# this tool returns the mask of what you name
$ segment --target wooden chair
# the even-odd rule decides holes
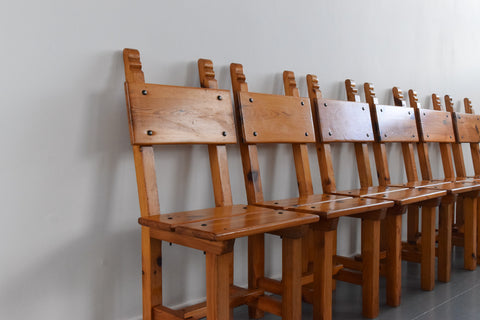
[[[434,110],[422,109],[418,101],[417,93],[410,89],[409,94],[410,105],[415,109],[418,132],[420,141],[417,145],[422,176],[423,180],[433,180],[428,150],[428,143],[438,143],[440,149],[444,174],[444,181],[450,181],[451,188],[457,188],[457,191],[452,190],[452,194],[457,194],[457,210],[465,221],[467,225],[459,242],[458,233],[455,233],[455,239],[454,244],[461,244],[464,248],[464,268],[468,270],[474,270],[476,267],[477,200],[480,193],[479,184],[473,181],[468,181],[463,178],[456,178],[454,166],[452,159],[452,149],[455,150],[455,158],[458,165],[460,165],[458,157],[460,156],[461,148],[455,141],[455,137],[452,119],[452,114],[449,112],[441,111],[441,102],[438,96],[434,93],[432,96]],[[452,233],[453,217],[453,209],[444,217],[445,221],[444,225],[448,225],[448,230],[439,230],[439,244],[447,235],[447,233]],[[450,249],[447,254],[452,254]],[[450,243],[445,246],[451,247]]]
[[[437,190],[445,190],[448,196],[442,197],[439,212],[439,226],[438,249],[435,249],[435,218],[430,211],[422,212],[422,233],[418,233],[419,206],[413,205],[408,206],[407,242],[402,242],[402,258],[408,261],[421,263],[426,257],[422,251],[425,247],[425,238],[420,239],[420,235],[426,235],[429,245],[433,245],[429,250],[429,255],[438,251],[438,280],[445,282],[450,281],[451,261],[451,218],[453,214],[453,207],[457,194],[468,194],[477,187],[472,183],[444,181],[419,180],[415,161],[414,144],[420,142],[416,123],[415,112],[414,108],[406,108],[406,104],[403,98],[403,93],[398,87],[393,89],[395,106],[380,105],[375,95],[373,84],[368,83],[364,85],[366,98],[371,110],[375,134],[375,140],[374,149],[376,153],[376,163],[382,166],[379,171],[388,172],[384,169],[388,165],[384,159],[386,155],[385,146],[390,143],[401,143],[406,173],[408,182],[400,185],[390,184],[390,177],[379,179],[381,183],[390,186],[416,188],[425,188]],[[424,274],[422,289],[428,289],[434,282],[434,265],[428,264]]]
[[[454,111],[454,104],[452,98],[448,95],[444,96],[446,110],[452,114],[455,136],[455,143],[452,143],[452,149],[454,158],[455,168],[457,178],[477,181],[480,181],[480,134],[478,130],[480,126],[480,117],[474,114],[471,100],[465,97],[464,101],[465,113],[457,112]],[[453,244],[456,246],[464,246],[465,221],[463,207],[459,206],[456,211],[455,224],[453,230]],[[474,176],[467,176],[463,154],[462,143],[469,143],[474,172]],[[480,207],[477,199],[477,216],[472,218],[477,222],[477,250],[476,259],[478,265],[480,262],[478,258],[480,252]]]
[[[303,249],[306,256],[303,267],[303,299],[313,304],[314,319],[332,319],[332,274],[337,279],[363,285],[363,315],[370,318],[376,317],[379,311],[378,300],[378,253],[379,239],[370,235],[379,233],[380,221],[384,216],[386,208],[393,206],[392,202],[375,199],[361,199],[344,196],[313,194],[313,189],[307,150],[307,143],[313,143],[315,138],[309,99],[299,96],[293,73],[284,72],[284,83],[286,96],[249,92],[242,65],[238,64],[231,64],[231,73],[239,134],[241,138],[240,145],[248,203],[275,209],[286,209],[315,214],[320,217],[320,222],[311,225],[312,229],[309,241],[305,241]],[[257,144],[277,144],[286,143],[292,145],[299,193],[299,197],[289,199],[265,201],[263,194],[257,150]],[[353,216],[362,218],[362,251],[365,257],[363,276],[359,273],[350,271],[333,261],[333,251],[338,220],[344,216]],[[263,271],[263,238],[249,237],[250,257],[256,258],[249,261],[252,278],[250,284],[252,289],[255,284],[264,284],[270,292],[277,293],[278,282],[265,277]],[[252,310],[251,318],[261,317]]]
[[[143,319],[166,319],[170,320],[206,318],[220,320],[233,319],[232,308],[242,304],[248,304],[267,311],[273,310],[284,319],[301,319],[301,240],[309,223],[318,222],[318,216],[303,213],[269,209],[246,205],[233,205],[227,163],[226,144],[236,143],[235,127],[229,90],[218,90],[211,62],[207,60],[199,60],[201,80],[202,85],[209,88],[189,88],[145,83],[138,50],[124,49],[124,55],[126,82],[125,87],[130,133],[134,156],[141,212],[139,222],[142,226],[142,257]],[[216,208],[165,214],[160,214],[153,146],[163,144],[208,144]],[[233,286],[233,247],[235,239],[244,236],[262,236],[264,232],[277,232],[283,236],[283,280],[280,288],[283,298],[282,302],[265,295],[265,291],[260,285],[251,290]],[[179,310],[173,310],[162,305],[162,265],[161,244],[162,240],[203,251],[206,256],[206,302]]]
[[[383,238],[382,245],[385,250],[381,256],[384,261],[383,273],[386,277],[387,283],[387,305],[396,306],[400,305],[401,289],[401,216],[409,205],[423,206],[426,213],[425,226],[432,225],[435,217],[435,210],[439,203],[441,197],[445,195],[446,191],[437,191],[388,186],[390,180],[384,145],[380,144],[374,144],[375,157],[380,186],[373,186],[367,143],[374,143],[374,134],[368,104],[360,102],[354,81],[346,80],[348,101],[341,101],[324,99],[319,88],[317,77],[313,75],[307,75],[307,81],[309,94],[312,100],[317,136],[317,151],[321,172],[323,189],[330,193],[364,198],[381,199],[394,201],[395,206],[387,210],[387,215],[382,228]],[[354,143],[361,188],[354,190],[338,191],[336,187],[330,145],[334,143]],[[429,242],[425,241],[422,251],[422,289],[431,290],[434,284],[434,240],[432,235]],[[350,259],[353,266],[362,264],[363,256],[358,259]]]

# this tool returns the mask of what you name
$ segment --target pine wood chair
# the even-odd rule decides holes
[[[389,174],[384,145],[378,144],[373,144],[380,186],[373,186],[368,150],[368,143],[374,143],[374,134],[368,104],[360,102],[355,83],[349,80],[346,81],[348,101],[341,101],[324,99],[319,88],[317,77],[313,75],[307,75],[308,92],[311,98],[317,135],[317,150],[322,178],[323,189],[332,194],[346,195],[364,198],[381,199],[394,201],[395,206],[388,209],[386,218],[382,224],[382,252],[381,257],[384,262],[384,272],[387,282],[387,305],[396,306],[400,305],[401,289],[401,216],[409,205],[423,206],[428,214],[425,216],[434,221],[435,210],[441,198],[447,192],[418,189],[411,189],[403,187],[389,187]],[[361,189],[340,191],[336,188],[330,145],[334,143],[354,143]],[[423,289],[429,290],[433,289],[434,265],[434,240],[432,236],[429,243],[425,241],[422,251],[422,277],[421,285]],[[352,266],[361,266],[363,261],[363,257],[350,259]],[[348,258],[342,258],[345,264]],[[430,225],[427,219],[425,225]]]
[[[371,236],[379,232],[380,221],[384,216],[386,208],[391,207],[394,203],[380,199],[362,199],[336,195],[314,194],[308,157],[307,143],[313,143],[315,139],[309,99],[300,97],[293,74],[288,72],[283,73],[286,96],[249,92],[242,65],[238,64],[231,64],[231,73],[239,134],[241,138],[240,145],[248,203],[275,209],[286,209],[315,214],[320,217],[320,222],[311,225],[312,230],[308,240],[303,245],[305,256],[303,267],[304,275],[302,279],[304,300],[313,304],[314,319],[332,319],[332,274],[337,279],[363,285],[363,315],[372,318],[378,316],[378,253],[379,239]],[[286,143],[292,145],[299,193],[298,198],[265,201],[263,194],[257,150],[257,144],[277,144]],[[362,251],[365,257],[363,276],[357,272],[350,271],[333,261],[334,253],[335,232],[339,217],[352,216],[362,218]],[[255,284],[264,284],[270,292],[277,293],[278,282],[264,276],[263,265],[264,241],[259,237],[249,237],[250,257],[255,257],[249,263],[252,277],[250,284],[252,289]],[[262,317],[252,310],[251,318]]]
[[[407,233],[407,242],[402,242],[402,259],[413,262],[422,262],[424,258],[422,251],[425,247],[424,243],[425,237],[420,241],[420,235],[427,235],[429,245],[433,245],[429,254],[438,252],[438,280],[445,282],[450,281],[451,263],[451,218],[453,214],[453,207],[457,194],[467,195],[474,189],[479,187],[471,183],[460,182],[444,181],[419,180],[416,167],[414,152],[414,144],[420,142],[416,124],[415,112],[414,108],[406,108],[406,104],[403,98],[403,93],[398,87],[393,89],[395,106],[380,105],[375,95],[373,84],[364,84],[366,99],[370,106],[372,114],[372,118],[376,141],[374,147],[376,154],[376,163],[380,163],[384,167],[388,165],[382,158],[386,156],[385,145],[396,142],[401,143],[406,173],[408,182],[400,185],[391,185],[389,176],[380,178],[380,183],[390,186],[416,188],[424,188],[447,191],[447,196],[441,198],[439,221],[438,249],[435,248],[435,217],[429,216],[433,213],[429,211],[422,213],[422,233],[418,233],[419,206],[413,205],[408,206]],[[429,264],[425,275],[429,280],[425,283],[427,287],[421,286],[425,289],[434,284],[434,265]],[[379,171],[388,172],[382,167]]]
[[[444,95],[446,111],[452,113],[453,122],[455,134],[455,143],[452,143],[452,149],[454,158],[455,168],[457,178],[476,181],[480,181],[480,133],[478,129],[480,126],[480,117],[474,114],[471,100],[467,98],[463,100],[465,109],[465,113],[455,112],[453,100],[449,95]],[[465,221],[464,217],[463,206],[457,206],[452,242],[456,246],[464,246]],[[474,176],[467,176],[463,154],[462,143],[469,143],[474,172]],[[478,257],[480,253],[480,207],[477,200],[477,216],[472,218],[477,222],[477,251],[476,258],[477,264],[480,264]]]
[[[458,157],[461,156],[461,146],[455,142],[455,137],[452,119],[452,114],[449,112],[441,111],[441,102],[439,97],[435,94],[432,95],[432,99],[434,110],[422,109],[418,101],[417,93],[413,90],[409,90],[409,95],[410,105],[415,109],[418,132],[420,140],[417,147],[422,176],[422,180],[433,180],[428,150],[428,143],[438,143],[440,149],[443,167],[445,182],[451,181],[449,185],[462,188],[458,192],[454,192],[457,196],[457,215],[461,220],[465,220],[467,226],[459,240],[459,234],[455,232],[455,240],[451,240],[455,244],[464,246],[464,268],[468,270],[473,270],[476,268],[477,214],[477,201],[480,191],[478,183],[474,181],[468,181],[464,178],[456,178],[452,154],[453,148],[458,170],[460,163]],[[444,218],[449,230],[439,231],[439,241],[441,241],[447,236],[447,232],[452,234],[453,218],[453,208]],[[448,254],[452,254],[449,249]]]
[[[143,318],[147,320],[154,319],[165,319],[170,320],[207,318],[218,320],[233,319],[232,308],[244,304],[253,305],[257,308],[275,313],[286,319],[297,320],[301,318],[301,240],[307,228],[307,224],[318,221],[318,216],[282,210],[275,210],[247,205],[233,205],[229,177],[226,150],[226,144],[236,143],[234,119],[229,90],[218,90],[211,62],[207,60],[199,60],[201,82],[205,89],[180,87],[145,83],[138,50],[124,49],[124,57],[126,81],[125,88],[131,140],[134,156],[141,213],[142,237]],[[204,144],[208,145],[216,208],[164,214],[160,214],[153,146],[163,144]],[[280,289],[283,299],[279,301],[265,295],[265,290],[260,286],[250,290],[233,285],[233,247],[235,239],[244,236],[254,236],[276,231],[283,236],[283,277]],[[206,302],[179,310],[172,310],[162,304],[162,265],[161,244],[162,240],[202,251],[206,254]]]

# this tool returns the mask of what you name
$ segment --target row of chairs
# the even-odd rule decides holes
[[[421,289],[433,290],[435,282],[435,260],[438,256],[438,281],[450,282],[452,244],[464,247],[464,268],[470,270],[477,268],[477,200],[480,195],[480,181],[466,175],[461,143],[470,143],[476,175],[480,175],[480,118],[474,115],[470,101],[466,100],[467,114],[453,112],[453,101],[447,96],[447,111],[442,111],[439,97],[434,95],[434,110],[422,109],[415,92],[409,91],[411,108],[407,108],[402,91],[393,87],[395,106],[379,105],[372,84],[365,84],[366,103],[361,103],[355,83],[350,80],[345,81],[348,101],[323,99],[316,76],[307,75],[309,98],[300,97],[293,72],[284,71],[285,95],[264,94],[249,91],[242,65],[231,64],[235,118],[233,113],[230,91],[218,89],[212,62],[203,58],[198,61],[201,88],[189,88],[145,83],[139,52],[133,49],[124,49],[125,87],[131,142],[133,146],[141,213],[142,239],[143,319],[233,319],[233,307],[248,304],[250,318],[261,318],[266,311],[287,319],[301,319],[302,300],[313,304],[313,319],[332,319],[332,293],[337,279],[362,286],[363,316],[374,319],[379,313],[379,276],[386,276],[387,305],[399,306],[401,298],[401,259],[421,264]],[[208,144],[215,201],[215,208],[160,215],[153,146],[162,144]],[[162,304],[162,240],[203,251],[206,256],[206,302],[175,311]],[[288,199],[264,200],[257,146],[280,143],[292,145],[299,197]],[[334,143],[353,143],[361,188],[343,191],[336,188],[332,153],[330,147]],[[339,219],[345,217],[361,219],[361,255],[346,258],[336,254],[336,232]],[[225,145],[236,143],[240,148],[248,204],[233,205]],[[264,273],[265,233],[281,236],[282,242],[282,280],[268,278]],[[248,236],[248,289],[233,284],[233,248],[235,239]],[[408,183],[395,185],[390,180],[386,148],[389,143],[401,143]],[[324,194],[314,194],[308,154],[308,144],[315,144]],[[443,180],[433,178],[428,151],[428,143],[439,143],[445,176]],[[368,145],[373,145],[378,185],[373,185]],[[401,242],[402,215],[408,211],[407,242]],[[422,178],[417,173],[414,150],[416,144]],[[439,220],[436,228],[437,208]]]

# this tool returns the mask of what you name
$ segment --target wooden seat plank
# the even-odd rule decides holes
[[[218,207],[188,211],[165,214],[155,215],[143,218],[140,218],[139,223],[151,227],[162,230],[169,230],[173,231],[180,225],[187,223],[198,222],[215,219],[227,218],[240,215],[265,211],[265,209],[256,206],[246,205],[235,205],[231,206]]]
[[[277,230],[290,228],[316,222],[320,219],[317,216],[298,212],[283,210],[273,210],[265,208],[254,213],[239,215],[226,218],[222,218],[196,222],[187,223],[177,226],[175,232],[179,234],[189,235],[200,238],[210,240],[221,241],[239,238],[240,237],[275,231]]]
[[[340,195],[347,195],[359,197],[364,197],[394,201],[398,205],[404,206],[406,205],[420,202],[441,197],[447,195],[446,191],[442,190],[435,191],[426,189],[414,189],[389,186],[378,186],[376,187],[372,187],[349,190],[341,191],[336,191],[333,193]]]
[[[475,190],[480,190],[480,184],[474,181],[470,181],[463,179],[463,181],[451,181],[448,178],[447,181],[438,180],[426,181],[418,181],[405,183],[397,186],[413,188],[424,188],[429,189],[444,190],[450,193],[455,194],[459,194],[469,192]]]

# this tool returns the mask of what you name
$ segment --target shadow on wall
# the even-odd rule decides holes
[[[122,83],[124,78],[122,56],[121,52],[110,53],[96,56],[91,68],[84,75],[88,79],[78,79],[79,83],[86,84],[90,78],[92,83],[98,83],[100,78],[104,80],[104,87],[93,90],[89,87],[83,89],[90,90],[91,94],[86,100],[87,119],[80,119],[84,125],[82,129],[84,145],[76,157],[88,163],[88,170],[95,166],[94,179],[89,181],[90,193],[84,202],[84,218],[69,217],[67,221],[80,222],[86,227],[79,238],[62,231],[63,236],[57,240],[62,243],[36,261],[32,266],[19,266],[20,272],[3,285],[0,294],[0,309],[9,310],[14,318],[24,319],[28,316],[60,318],[70,313],[74,319],[124,319],[139,314],[141,309],[140,229],[136,223],[139,202],[127,203],[131,199],[136,199],[136,183],[130,146]],[[97,73],[107,71],[108,75]],[[67,207],[65,215],[70,215]],[[137,208],[133,212],[129,208]],[[45,229],[44,234],[50,231]]]

